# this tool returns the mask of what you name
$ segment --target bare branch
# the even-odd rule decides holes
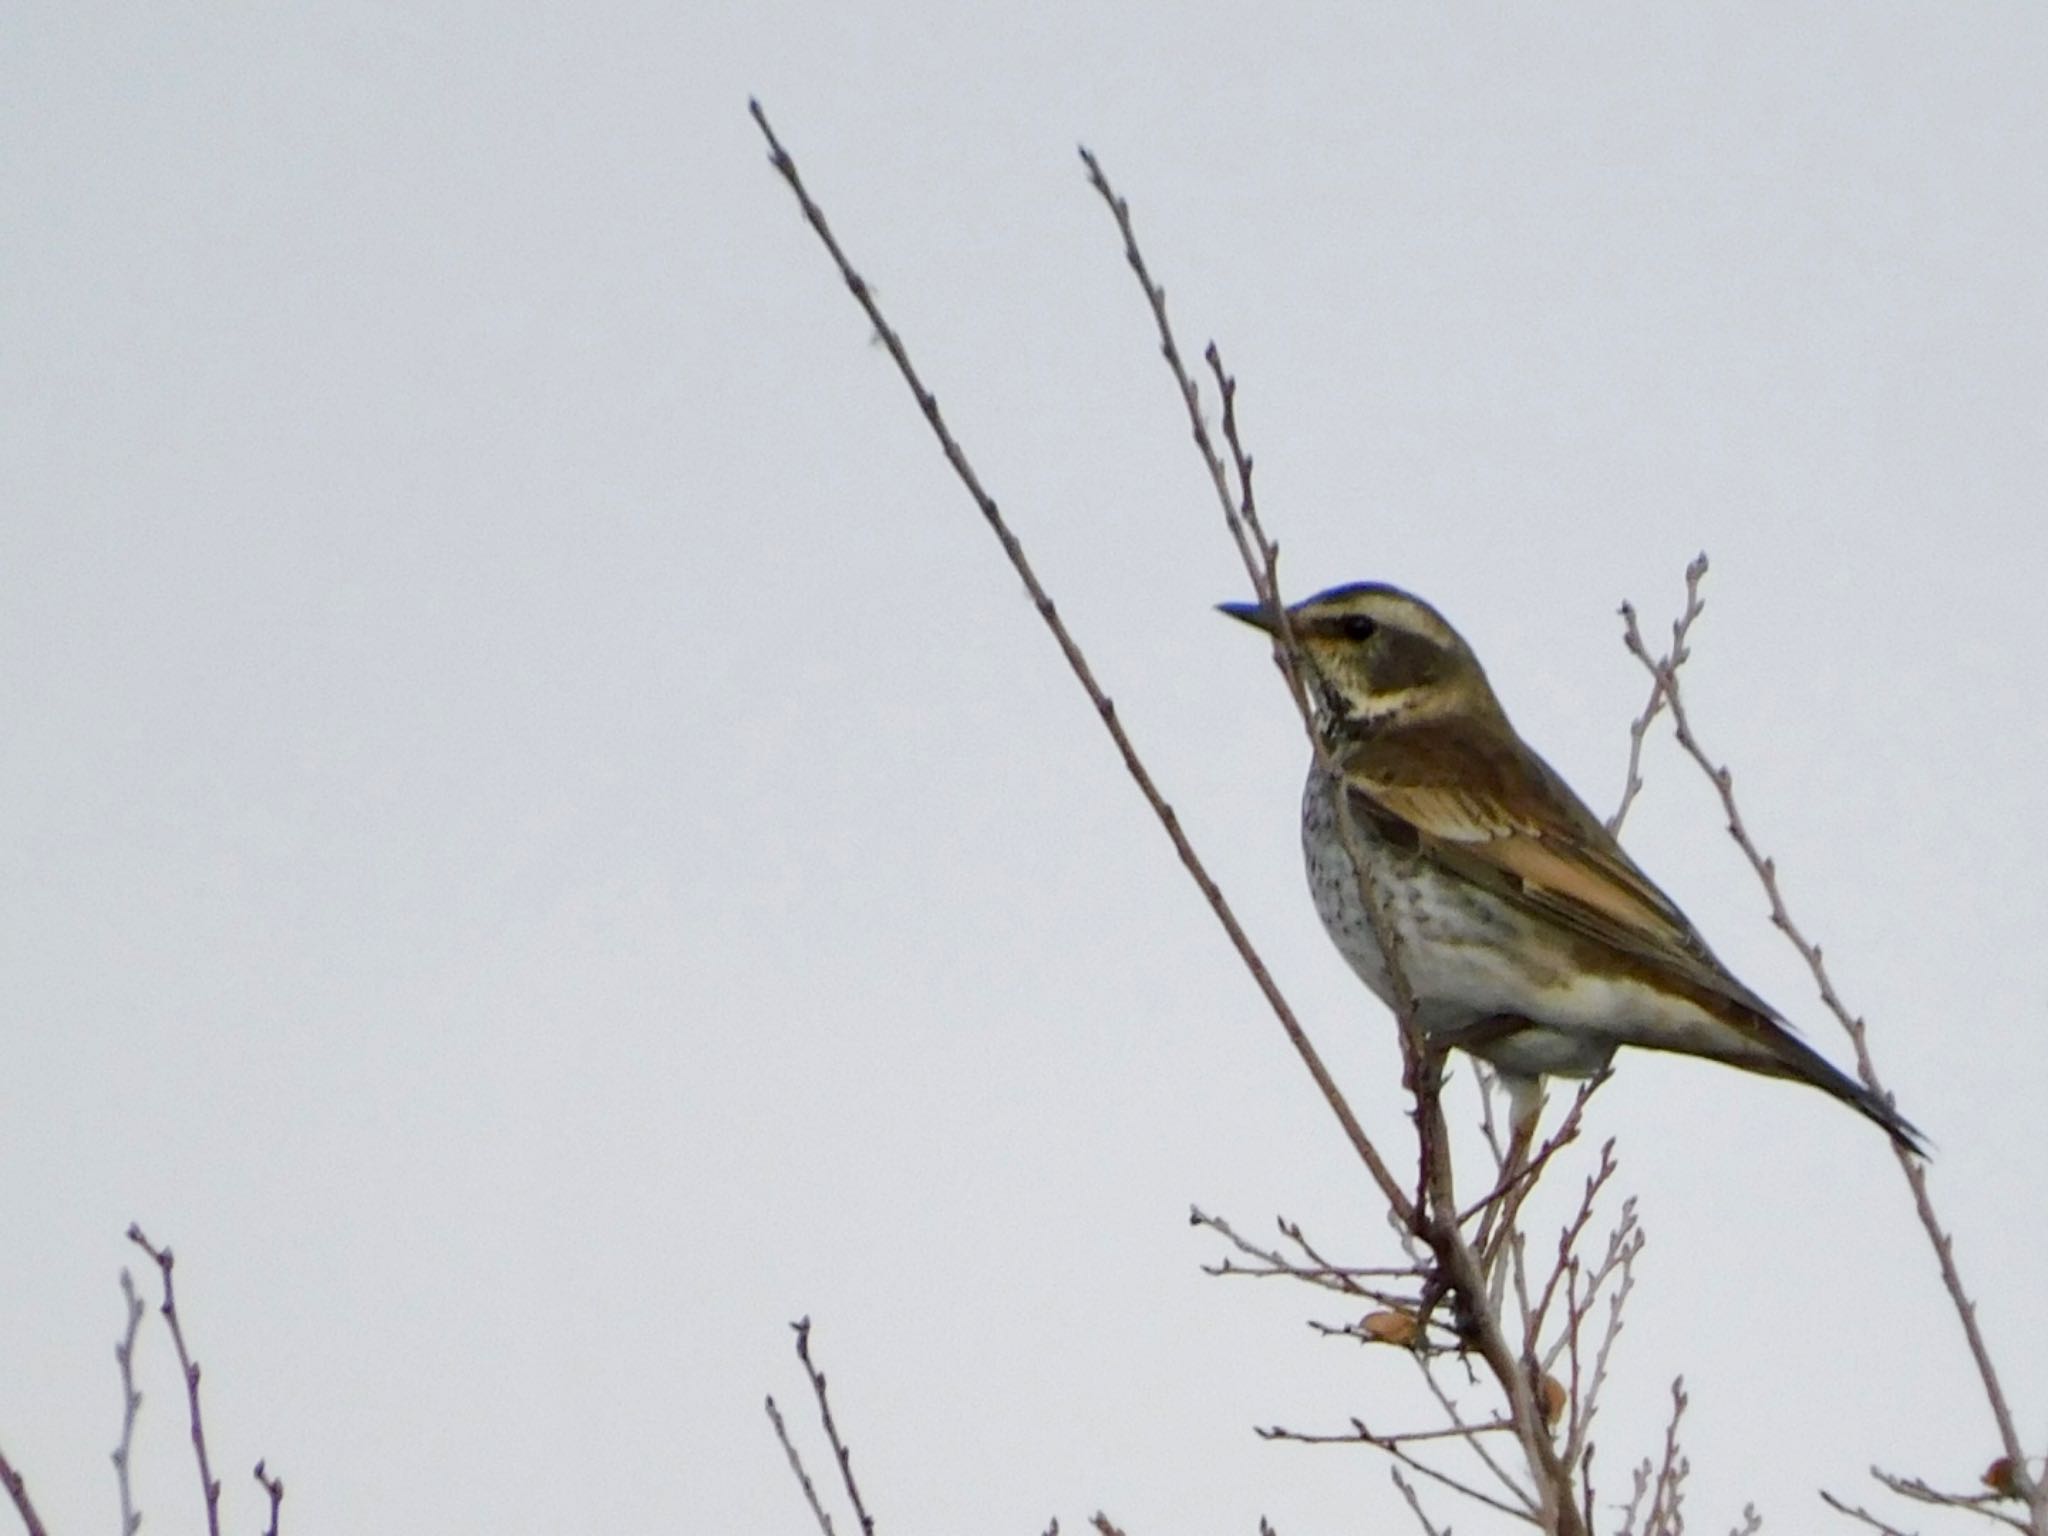
[[[269,1502],[269,1517],[264,1536],[279,1536],[281,1507],[285,1491],[283,1480],[269,1475],[264,1461],[260,1459],[253,1470],[253,1477],[264,1490]]]
[[[1342,1270],[1330,1263],[1308,1238],[1299,1224],[1280,1218],[1278,1223],[1283,1235],[1301,1249],[1314,1267],[1303,1271],[1306,1276],[1343,1274],[1355,1277],[1369,1277],[1375,1274],[1391,1279],[1411,1278],[1424,1279],[1427,1273],[1421,1266],[1411,1263],[1404,1266],[1387,1266],[1377,1270]],[[1372,1299],[1410,1311],[1417,1309],[1420,1304],[1415,1298],[1394,1295],[1386,1291],[1359,1285],[1358,1290]]]
[[[1259,600],[1284,615],[1274,576],[1278,550],[1260,530],[1252,488],[1252,460],[1240,441],[1235,414],[1236,384],[1223,367],[1219,351],[1212,341],[1205,353],[1224,406],[1226,436],[1234,456],[1241,493],[1233,495],[1230,471],[1213,442],[1202,406],[1200,388],[1188,370],[1168,316],[1164,286],[1154,280],[1138,243],[1128,201],[1116,193],[1093,152],[1084,146],[1078,150],[1092,186],[1108,206],[1123,239],[1125,257],[1143,291],[1159,337],[1161,351],[1189,417],[1191,434],[1217,497],[1223,518]],[[1300,677],[1292,664],[1297,652],[1289,636],[1282,662],[1306,723],[1310,715]]]
[[[137,1292],[130,1272],[123,1267],[120,1277],[126,1313],[125,1332],[114,1349],[123,1393],[123,1417],[120,1441],[112,1455],[121,1509],[123,1536],[133,1536],[143,1518],[133,1503],[131,1465],[134,1429],[143,1397],[134,1385],[134,1353],[145,1306]]]
[[[1523,1202],[1556,1153],[1578,1139],[1588,1101],[1612,1076],[1611,1066],[1581,1084],[1559,1128],[1534,1155],[1528,1157],[1520,1169],[1505,1174],[1502,1183],[1473,1210],[1485,1212],[1477,1237],[1482,1269],[1491,1273],[1506,1245],[1517,1236],[1517,1223]],[[1611,1156],[1611,1140],[1602,1157]],[[1595,1192],[1588,1192],[1589,1203]]]
[[[1600,1194],[1616,1169],[1613,1138],[1602,1144],[1599,1163],[1592,1174],[1587,1177],[1579,1208],[1560,1233],[1557,1251],[1557,1261],[1534,1309],[1530,1323],[1531,1335],[1539,1330],[1555,1297],[1558,1285],[1567,1272],[1578,1242],[1590,1221]]]
[[[809,1350],[810,1319],[806,1316],[791,1325],[797,1337],[796,1351],[806,1370],[819,1406],[822,1422],[840,1469],[842,1480],[865,1536],[873,1536],[874,1522],[867,1510],[852,1473],[850,1451],[839,1435],[828,1398],[826,1377],[812,1362]]]
[[[1358,1267],[1330,1265],[1306,1242],[1297,1225],[1281,1220],[1281,1231],[1298,1244],[1313,1262],[1308,1266],[1295,1264],[1277,1250],[1265,1249],[1238,1234],[1228,1221],[1191,1207],[1190,1224],[1211,1229],[1247,1256],[1260,1260],[1261,1267],[1249,1268],[1225,1259],[1217,1264],[1204,1266],[1205,1272],[1216,1276],[1283,1277],[1300,1280],[1342,1294],[1373,1300],[1386,1300],[1384,1293],[1359,1282],[1375,1278],[1414,1278],[1418,1273],[1414,1266],[1388,1267]]]
[[[160,1311],[168,1324],[187,1391],[191,1436],[204,1495],[209,1536],[220,1536],[219,1512],[220,1484],[211,1472],[205,1437],[200,1398],[200,1368],[188,1351],[174,1299],[173,1282],[174,1254],[168,1246],[160,1249],[152,1245],[137,1224],[131,1224],[126,1235],[151,1258],[159,1270],[163,1293]]]
[[[1414,1097],[1418,1152],[1417,1188],[1413,1199],[1403,1199],[1362,1134],[1352,1137],[1398,1217],[1436,1254],[1441,1286],[1459,1300],[1460,1322],[1504,1390],[1526,1456],[1543,1492],[1543,1524],[1565,1536],[1579,1536],[1581,1527],[1567,1469],[1558,1462],[1529,1379],[1506,1340],[1486,1293],[1484,1267],[1459,1228],[1448,1135],[1441,1109],[1442,1052],[1431,1047],[1416,1024],[1416,1002],[1402,963],[1399,931],[1383,909],[1383,893],[1364,875],[1368,865],[1347,796],[1333,795],[1338,832],[1358,874],[1359,893],[1386,963],[1403,1048],[1405,1085]],[[1208,434],[1197,387],[1182,364],[1166,312],[1163,288],[1153,280],[1135,239],[1128,203],[1115,193],[1095,156],[1081,151],[1092,183],[1109,206],[1124,240],[1125,254],[1146,295],[1200,452],[1255,590],[1276,619],[1275,654],[1303,719],[1320,766],[1330,768],[1330,747],[1317,728],[1302,685],[1310,663],[1295,642],[1277,587],[1277,548],[1259,531],[1250,486],[1250,456],[1244,452],[1235,424],[1236,388],[1212,343],[1207,356],[1226,407],[1226,432],[1238,462],[1242,499],[1233,503],[1227,472]],[[1334,1107],[1342,1097],[1325,1090]]]
[[[1474,1455],[1508,1494],[1524,1508],[1533,1508],[1536,1502],[1529,1492],[1495,1459],[1485,1441],[1474,1438],[1467,1443]],[[1452,1424],[1462,1426],[1467,1423],[1459,1407],[1449,1394],[1428,1360],[1418,1357],[1418,1366],[1428,1389]]]
[[[1624,1201],[1622,1221],[1610,1236],[1608,1253],[1583,1289],[1566,1328],[1576,1354],[1577,1339],[1597,1295],[1611,1275],[1619,1278],[1609,1297],[1608,1316],[1583,1395],[1585,1407],[1582,1413],[1576,1410],[1565,1453],[1568,1461],[1576,1457],[1580,1446],[1587,1443],[1590,1428],[1607,1374],[1612,1350],[1622,1328],[1624,1311],[1634,1287],[1634,1261],[1645,1242],[1634,1218],[1634,1200]],[[1575,1376],[1579,1368],[1575,1357],[1573,1369]],[[1590,1444],[1586,1453],[1590,1460]]]
[[[1808,967],[1823,1003],[1840,1024],[1852,1044],[1859,1080],[1875,1094],[1886,1095],[1868,1046],[1865,1021],[1847,1007],[1832,982],[1819,945],[1807,939],[1793,919],[1781,893],[1774,860],[1762,852],[1749,831],[1734,796],[1732,772],[1706,752],[1690,721],[1673,659],[1653,659],[1643,641],[1631,610],[1624,610],[1624,644],[1662,687],[1679,743],[1714,786],[1727,819],[1727,830],[1754,872],[1769,902],[1771,919]],[[1953,1237],[1942,1225],[1933,1207],[1924,1162],[1894,1140],[1893,1152],[1912,1195],[1916,1214],[1934,1249],[1945,1289],[1960,1323],[2004,1451],[2017,1469],[2016,1494],[2027,1502],[2034,1531],[2048,1534],[2048,1480],[2033,1478],[2026,1470],[2025,1453],[2004,1391],[1953,1254]],[[1697,582],[1707,569],[1704,555],[1687,568],[1688,612],[1694,607]]]
[[[792,190],[802,210],[906,382],[953,469],[991,529],[1116,746],[1126,768],[1306,1066],[1354,1148],[1390,1201],[1405,1204],[1403,1192],[1367,1135],[1288,1004],[1136,752],[1108,695],[1103,691],[1012,532],[945,423],[934,396],[924,385],[900,338],[884,317],[869,287],[851,265],[756,100],[749,109],[771,148],[771,162]]]
[[[1635,1466],[1632,1472],[1632,1489],[1630,1499],[1623,1509],[1623,1521],[1618,1530],[1618,1536],[1636,1536],[1638,1518],[1642,1503],[1649,1490],[1652,1466],[1651,1462],[1646,1458]]]
[[[1580,1130],[1586,1105],[1595,1091],[1612,1077],[1611,1066],[1582,1083],[1574,1096],[1574,1101],[1556,1132],[1531,1156],[1520,1170],[1507,1177],[1484,1197],[1459,1213],[1458,1220],[1462,1225],[1517,1190],[1531,1186],[1556,1153],[1576,1140]],[[1489,1140],[1493,1141],[1492,1117],[1489,1104],[1483,1111],[1485,1127]],[[1493,1148],[1497,1165],[1505,1172],[1505,1153],[1496,1141]],[[1610,1153],[1613,1145],[1611,1141],[1606,1146]]]
[[[1691,1467],[1680,1446],[1680,1429],[1688,1401],[1681,1377],[1674,1380],[1671,1391],[1673,1408],[1667,1428],[1664,1456],[1653,1485],[1649,1531],[1682,1530],[1683,1485]]]
[[[1937,1489],[1921,1479],[1899,1476],[1873,1466],[1870,1473],[1878,1482],[1895,1494],[1913,1501],[1937,1507],[1969,1511],[2030,1536],[2034,1534],[2034,1526],[2009,1514],[1997,1506],[2016,1497],[2014,1493],[1996,1490],[1984,1492],[1955,1493]]]
[[[773,1396],[769,1395],[765,1401],[766,1411],[793,1471],[824,1536],[836,1536],[830,1516],[823,1508],[814,1485],[788,1432],[783,1418]]]
[[[1821,1499],[1833,1509],[1854,1519],[1885,1536],[1910,1536],[1904,1532],[1884,1521],[1860,1505],[1852,1505],[1824,1490],[1820,1494]]]
[[[1682,1530],[1683,1484],[1691,1468],[1680,1447],[1679,1430],[1688,1402],[1681,1377],[1672,1383],[1673,1410],[1667,1426],[1663,1456],[1660,1464],[1645,1459],[1634,1469],[1632,1494],[1625,1509],[1619,1536],[1638,1536],[1637,1518],[1642,1517],[1641,1536],[1673,1536]]]
[[[1426,1536],[1451,1536],[1449,1528],[1437,1526],[1423,1509],[1418,1492],[1401,1473],[1397,1465],[1391,1471],[1393,1481],[1404,1497]]]
[[[1610,834],[1618,834],[1633,802],[1643,787],[1640,766],[1644,738],[1667,701],[1665,673],[1674,677],[1690,654],[1686,641],[1693,624],[1703,611],[1704,604],[1699,595],[1700,583],[1709,566],[1703,551],[1686,568],[1686,601],[1679,618],[1673,623],[1673,642],[1670,651],[1654,666],[1650,694],[1643,709],[1630,726],[1630,745],[1623,795],[1605,826]],[[1628,627],[1633,630],[1637,622],[1632,604],[1624,602],[1620,611]]]
[[[1349,1431],[1331,1432],[1294,1431],[1281,1426],[1273,1426],[1255,1431],[1264,1439],[1305,1444],[1360,1444],[1382,1448],[1449,1439],[1464,1440],[1476,1435],[1499,1432],[1513,1433],[1514,1426],[1510,1420],[1501,1418],[1478,1424],[1459,1422],[1430,1429],[1389,1433],[1369,1430],[1362,1420],[1354,1418]]]
[[[4,1485],[24,1526],[27,1536],[46,1536],[46,1530],[28,1493],[24,1478],[10,1463],[4,1452],[0,1450],[0,1485]]]
[[[945,456],[1000,544],[1184,866],[1217,917],[1402,1228],[1428,1247],[1434,1260],[1420,1312],[1444,1296],[1453,1300],[1454,1323],[1466,1345],[1483,1359],[1502,1391],[1537,1488],[1541,1525],[1564,1536],[1581,1536],[1584,1527],[1568,1468],[1550,1439],[1532,1363],[1509,1342],[1488,1294],[1485,1260],[1461,1231],[1440,1094],[1442,1056],[1417,1030],[1413,994],[1402,971],[1399,932],[1381,910],[1382,894],[1369,880],[1359,883],[1393,982],[1407,1085],[1412,1095],[1419,1156],[1415,1192],[1405,1191],[1364,1131],[1144,767],[1118,716],[992,498],[985,490],[869,288],[845,255],[758,103],[749,107],[770,148],[771,159],[910,390]],[[1138,247],[1127,203],[1115,193],[1095,156],[1081,151],[1091,181],[1115,217],[1129,264],[1140,281],[1208,476],[1255,591],[1275,614],[1276,656],[1321,763],[1329,765],[1329,745],[1320,738],[1303,684],[1307,661],[1293,640],[1277,583],[1277,548],[1262,532],[1252,492],[1252,461],[1237,424],[1237,388],[1213,346],[1205,353],[1222,400],[1230,463],[1219,453],[1203,414],[1200,390],[1184,364],[1168,319],[1163,288],[1153,280]],[[1338,827],[1361,875],[1366,866],[1348,802],[1336,796]]]
[[[1409,1435],[1389,1439],[1372,1434],[1361,1421],[1353,1420],[1352,1434],[1317,1434],[1293,1431],[1278,1426],[1257,1428],[1255,1432],[1262,1440],[1306,1444],[1363,1444],[1383,1452],[1400,1464],[1464,1496],[1504,1514],[1534,1524],[1541,1523],[1531,1507],[1511,1505],[1444,1470],[1424,1462],[1407,1449],[1407,1441],[1458,1435],[1456,1429],[1436,1435]],[[1513,1434],[1516,1426],[1504,1419],[1497,1424],[1470,1428],[1498,1428]]]

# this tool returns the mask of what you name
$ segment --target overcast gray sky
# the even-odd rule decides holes
[[[1329,1428],[1406,1407],[1400,1362],[1314,1339],[1309,1297],[1204,1279],[1190,1201],[1259,1229],[1282,1211],[1357,1260],[1387,1251],[1369,1185],[1129,786],[1014,581],[767,163],[744,102],[759,93],[1031,550],[1170,795],[1372,1126],[1400,1129],[1392,1032],[1323,938],[1301,886],[1294,819],[1304,745],[1260,644],[1209,608],[1244,592],[1110,227],[1072,152],[1087,141],[1132,201],[1188,342],[1217,337],[1239,375],[1266,508],[1299,591],[1371,576],[1421,591],[1473,641],[1517,723],[1597,807],[1612,805],[1645,683],[1617,639],[1624,597],[1661,629],[1696,550],[1715,557],[1691,678],[1693,708],[1910,1114],[1938,1144],[1937,1191],[2035,1439],[2048,1429],[2042,939],[2048,916],[2038,664],[2048,458],[2048,20],[2025,6],[1384,6],[688,4],[15,7],[0,65],[0,909],[0,1435],[57,1531],[111,1528],[123,1227],[171,1242],[233,1524],[254,1529],[256,1456],[287,1477],[289,1530],[804,1530],[809,1521],[759,1407],[775,1391],[815,1446],[785,1323],[807,1312],[884,1529],[1034,1532],[1105,1506],[1133,1533],[1380,1530],[1405,1518],[1368,1453],[1261,1445],[1252,1424]],[[1821,1095],[1685,1061],[1630,1057],[1595,1106],[1651,1235],[1603,1426],[1608,1490],[1658,1441],[1670,1377],[1687,1373],[1697,1525],[1731,1525],[1748,1498],[1781,1530],[1821,1527],[1816,1486],[1860,1493],[1870,1462],[1966,1486],[1997,1447],[1883,1138]],[[1659,733],[1628,842],[1743,976],[1844,1057],[1694,774]],[[194,1529],[198,1510],[165,1338],[149,1334],[138,1479],[150,1530]]]

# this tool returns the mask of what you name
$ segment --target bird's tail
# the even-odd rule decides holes
[[[1742,1062],[1754,1070],[1811,1084],[1850,1106],[1884,1130],[1900,1150],[1924,1159],[1930,1155],[1925,1136],[1895,1109],[1888,1098],[1843,1072],[1782,1025],[1770,1042],[1773,1059],[1769,1062]]]

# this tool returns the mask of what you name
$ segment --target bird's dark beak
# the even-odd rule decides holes
[[[1270,635],[1278,633],[1278,623],[1274,610],[1259,602],[1226,602],[1217,605],[1218,611],[1241,621]]]

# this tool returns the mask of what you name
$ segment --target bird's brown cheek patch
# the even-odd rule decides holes
[[[1374,694],[1393,694],[1437,681],[1442,674],[1445,658],[1441,648],[1419,637],[1396,631],[1383,631],[1367,662],[1368,681]]]

